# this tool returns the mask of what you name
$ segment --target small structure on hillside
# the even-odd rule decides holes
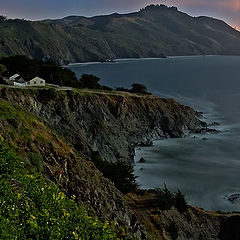
[[[45,84],[45,80],[39,77],[36,77],[32,79],[31,80],[26,82],[25,85],[26,86],[45,86],[46,82]]]
[[[14,86],[26,87],[25,86],[25,80],[20,76],[16,78],[14,79],[16,80],[12,81]]]
[[[15,74],[9,77],[10,82],[11,81],[14,81],[18,79],[20,76],[19,74]]]

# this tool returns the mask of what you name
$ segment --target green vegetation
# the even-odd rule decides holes
[[[37,172],[41,173],[43,170],[43,159],[41,155],[36,153],[31,152],[28,154],[28,158],[31,164],[36,167]]]
[[[147,91],[147,87],[145,85],[136,83],[134,84],[132,84],[132,88],[130,89],[125,88],[121,87],[118,87],[114,90],[119,91],[123,91],[131,93],[147,94],[149,95],[152,94]]]
[[[98,152],[93,152],[91,158],[97,168],[102,172],[104,176],[112,181],[115,185],[115,187],[119,189],[123,194],[136,191],[138,187],[138,185],[136,182],[136,178],[138,178],[134,175],[134,171],[132,166],[122,161],[119,161],[115,163],[113,162],[109,162],[103,161],[101,157]]]
[[[134,84],[132,84],[132,89],[130,91],[133,93],[147,94],[151,94],[147,92],[147,89],[145,85],[136,83]]]
[[[80,79],[79,82],[79,88],[96,89],[112,91],[113,89],[109,87],[105,86],[103,86],[99,84],[100,78],[91,74],[83,74]]]
[[[2,138],[0,138],[0,227],[0,239],[37,239],[41,240],[54,239],[94,239],[99,240],[106,239],[118,239],[116,233],[108,222],[102,223],[95,218],[89,217],[83,207],[77,205],[74,201],[74,195],[71,200],[65,196],[64,193],[60,192],[57,186],[50,182],[46,182],[40,174],[32,170],[26,162],[15,154],[13,150],[8,147]],[[31,158],[31,162],[35,165],[39,163],[40,159],[38,155],[30,154]],[[61,173],[59,173],[59,183],[61,180]]]
[[[173,207],[177,208],[178,211],[182,213],[187,212],[188,208],[186,200],[184,194],[181,193],[179,189],[176,193],[171,193],[166,186],[165,184],[163,189],[157,188],[156,189],[156,194],[158,205],[161,210],[168,210],[172,208]]]

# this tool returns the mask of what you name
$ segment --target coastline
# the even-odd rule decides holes
[[[211,54],[209,55],[174,55],[166,56],[166,58],[154,58],[150,57],[132,58],[120,58],[112,59],[117,62],[107,62],[95,61],[79,62],[75,62],[63,65],[61,66],[66,67],[72,67],[81,65],[100,64],[112,64],[117,63],[123,61],[132,61],[155,60],[163,60],[167,59],[184,58],[190,58],[207,57],[239,57],[240,55],[223,55],[219,54],[215,55]]]

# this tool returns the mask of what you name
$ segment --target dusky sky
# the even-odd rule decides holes
[[[114,13],[114,12],[123,13],[137,11],[141,8],[149,4],[165,4],[169,6],[177,6],[179,10],[194,16],[204,15],[221,19],[225,21],[232,26],[236,25],[240,25],[240,0],[164,0],[160,1],[152,0],[0,0],[1,11],[0,14],[8,16],[8,18],[23,18],[33,20],[37,20],[49,18],[60,18],[71,15],[76,15],[89,16]]]

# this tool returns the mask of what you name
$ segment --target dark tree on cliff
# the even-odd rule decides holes
[[[102,86],[99,84],[100,78],[99,78],[96,76],[89,74],[83,74],[80,79],[79,81],[80,85],[81,88],[98,89],[102,89]]]
[[[103,161],[101,157],[98,152],[93,152],[91,158],[97,168],[103,173],[104,177],[105,177],[109,179],[114,183],[116,188],[118,189],[124,194],[131,192],[133,192],[137,190],[139,185],[137,184],[136,179],[137,178],[134,174],[134,171],[132,166],[122,161],[113,162],[109,162]]]
[[[131,92],[133,93],[148,94],[151,94],[149,93],[148,93],[147,88],[145,85],[136,83],[131,85],[133,86],[132,87]]]

